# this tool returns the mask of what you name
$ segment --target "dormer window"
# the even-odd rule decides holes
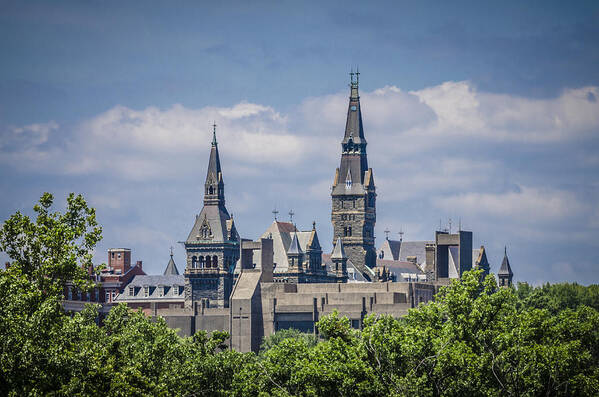
[[[129,295],[132,296],[134,295],[134,287],[129,287]]]

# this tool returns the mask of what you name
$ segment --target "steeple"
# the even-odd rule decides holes
[[[171,247],[170,259],[164,272],[163,275],[179,275],[179,272],[173,259],[173,254],[172,249]]]
[[[364,274],[367,279],[371,273],[367,268],[376,266],[376,251],[374,247],[374,228],[376,220],[376,191],[372,169],[368,167],[366,148],[367,144],[364,133],[359,92],[359,79],[360,73],[351,71],[350,76],[350,91],[345,130],[343,139],[341,143],[342,151],[340,164],[336,171],[331,193],[332,199],[332,220],[334,231],[333,244],[340,237],[349,260],[356,269]]]
[[[287,252],[288,261],[289,265],[289,272],[302,272],[303,252],[299,244],[297,233],[294,234],[292,241]]]
[[[224,191],[224,185],[221,168],[217,142],[216,137],[216,124],[213,124],[213,137],[205,184],[204,201],[204,205],[216,205],[224,207],[225,202]]]
[[[507,256],[507,246],[504,249],[504,257],[500,268],[498,272],[499,283],[501,287],[507,287],[512,285],[513,272],[512,272],[508,257]]]

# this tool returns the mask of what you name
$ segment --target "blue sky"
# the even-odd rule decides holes
[[[43,191],[53,192],[61,204],[70,191],[81,193],[96,207],[105,233],[95,258],[103,262],[107,247],[132,247],[134,259],[143,259],[147,272],[158,273],[166,265],[170,245],[175,246],[176,263],[183,267],[183,250],[177,243],[185,238],[202,204],[202,188],[208,156],[212,119],[217,122],[228,207],[243,237],[256,238],[269,226],[275,205],[283,214],[293,208],[299,228],[308,229],[315,219],[324,249],[330,250],[332,234],[329,191],[339,158],[347,100],[348,73],[352,66],[360,65],[362,105],[369,157],[379,192],[376,233],[379,247],[387,227],[395,237],[401,228],[409,240],[432,239],[435,227],[451,218],[474,232],[476,245],[485,244],[494,271],[499,267],[505,244],[517,279],[533,282],[558,281],[599,282],[598,260],[599,200],[599,6],[596,2],[286,2],[0,2],[0,189],[0,219],[20,210],[29,210]]]

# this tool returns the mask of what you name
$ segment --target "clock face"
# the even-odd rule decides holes
[[[356,111],[357,109],[358,108],[354,105],[353,105],[350,107],[351,111]]]

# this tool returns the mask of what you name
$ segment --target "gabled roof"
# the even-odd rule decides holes
[[[209,242],[223,242],[228,241],[227,236],[228,227],[227,222],[230,218],[229,214],[224,206],[205,205],[200,213],[196,218],[194,225],[187,239],[187,243],[200,242],[204,241]],[[207,239],[202,239],[201,230],[206,223],[209,227],[211,232]]]
[[[507,250],[505,247],[504,256],[504,257],[500,268],[498,272],[498,275],[504,275],[513,276],[513,272],[512,272],[508,257],[507,256]]]
[[[338,237],[337,241],[334,248],[330,258],[333,259],[346,259],[347,257],[340,237]]]
[[[173,259],[173,255],[171,253],[170,259],[164,272],[163,275],[179,275],[179,272]]]
[[[387,260],[392,260],[407,261],[407,258],[415,256],[418,264],[426,263],[426,244],[434,242],[430,241],[410,241],[392,240],[386,239],[378,251],[379,253],[383,250],[384,255],[382,259]]]

